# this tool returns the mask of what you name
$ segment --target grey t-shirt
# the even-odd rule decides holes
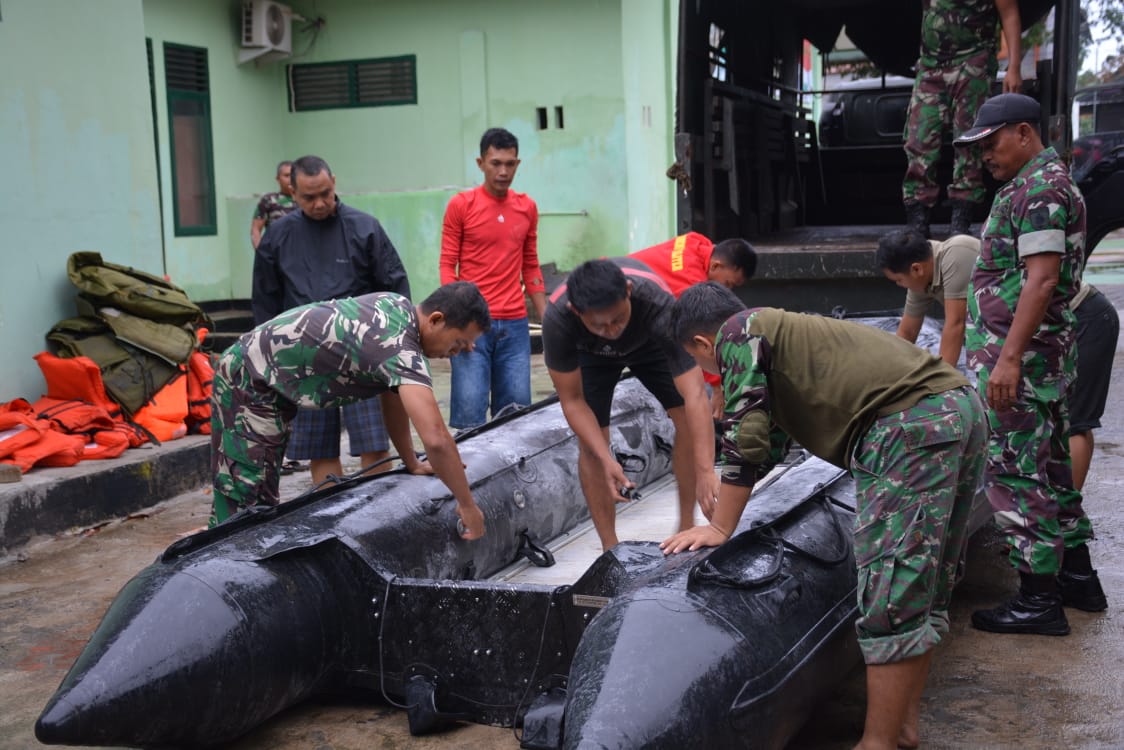
[[[967,292],[972,272],[980,251],[980,241],[976,238],[966,235],[955,235],[942,242],[929,240],[933,251],[934,268],[932,281],[924,293],[908,291],[903,314],[914,317],[923,317],[933,301],[943,306],[946,299],[967,299]]]

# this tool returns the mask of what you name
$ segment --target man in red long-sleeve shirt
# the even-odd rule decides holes
[[[463,352],[452,358],[450,425],[461,430],[485,423],[490,404],[492,417],[510,405],[525,406],[531,403],[530,368],[530,339],[524,287],[541,321],[546,305],[545,288],[537,254],[537,206],[529,196],[509,189],[520,161],[517,138],[505,129],[491,128],[483,134],[477,163],[484,176],[484,184],[456,195],[449,201],[444,218],[440,260],[440,280],[443,285],[457,280],[474,282],[489,305],[493,325],[490,331],[479,338],[473,350]]]

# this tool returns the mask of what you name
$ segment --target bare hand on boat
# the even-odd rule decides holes
[[[474,503],[470,506],[466,506],[458,503],[457,512],[464,530],[459,531],[462,539],[469,540],[474,540],[482,537],[485,533],[484,515],[478,506]]]
[[[698,526],[676,533],[661,543],[660,547],[665,555],[687,550],[694,551],[704,547],[719,546],[728,539],[728,535],[710,524],[703,526]]]

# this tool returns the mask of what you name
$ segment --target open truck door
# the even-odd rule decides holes
[[[668,174],[678,181],[678,232],[697,231],[716,240],[732,237],[750,238],[764,258],[755,283],[767,284],[770,273],[780,273],[768,258],[772,250],[784,251],[786,259],[779,265],[799,266],[793,255],[807,250],[821,257],[857,254],[849,261],[836,259],[823,266],[825,276],[872,266],[872,254],[880,234],[905,222],[900,190],[906,164],[902,136],[920,42],[921,3],[898,0],[790,0],[786,2],[707,0],[684,0],[680,3],[675,162]],[[1063,154],[1071,153],[1073,138],[1071,113],[1076,79],[1079,21],[1079,0],[1019,0],[1024,30],[1053,12],[1053,55],[1039,59],[1033,77],[1025,76],[1023,91],[1041,102],[1043,139]],[[809,78],[805,39],[822,52],[831,52],[842,31],[883,74],[867,83],[851,82],[835,91],[815,90]],[[1089,174],[1082,186],[1089,204],[1090,244],[1124,222],[1122,158],[1118,152]],[[812,119],[812,102],[819,93],[830,98],[818,123]],[[989,194],[973,221],[982,222],[997,184],[988,177]],[[949,208],[938,206],[932,214],[935,225],[948,221]],[[951,137],[940,164],[951,173]],[[816,310],[814,299],[789,306]],[[846,288],[829,292],[845,299]],[[995,80],[995,94],[1001,90],[1001,79]]]

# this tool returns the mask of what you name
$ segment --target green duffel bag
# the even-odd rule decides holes
[[[78,288],[80,293],[94,308],[111,307],[146,319],[178,325],[207,321],[207,316],[186,294],[182,289],[158,276],[125,266],[104,261],[99,252],[75,252],[68,257],[67,271],[70,281]]]
[[[110,307],[103,307],[97,310],[97,314],[112,330],[119,342],[123,342],[158,356],[172,364],[186,364],[195,348],[196,339],[189,331],[182,327],[166,323],[162,323],[135,316]]]
[[[59,357],[85,356],[94,361],[100,369],[107,395],[117,403],[130,418],[160,390],[182,372],[179,366],[159,356],[119,340],[104,319],[91,317],[76,317],[60,321],[47,334],[48,347]]]

